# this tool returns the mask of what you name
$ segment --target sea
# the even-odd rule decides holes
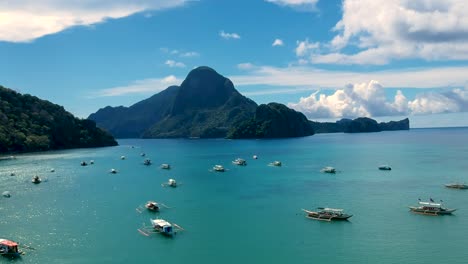
[[[454,182],[468,182],[468,128],[433,128],[404,131],[352,134],[322,134],[301,138],[264,140],[190,139],[119,139],[119,146],[93,149],[79,149],[17,155],[15,159],[0,161],[0,192],[9,191],[11,198],[0,197],[0,237],[16,241],[28,247],[22,257],[14,260],[0,257],[1,263],[269,263],[468,263],[468,191],[445,188],[444,184]],[[459,209],[451,216],[428,216],[411,213],[407,207],[418,203],[418,199],[440,201],[447,207]],[[314,210],[318,207],[341,208],[353,216],[347,221],[337,222],[317,221],[306,218],[302,209]],[[184,228],[171,238],[158,234],[142,235],[137,229],[150,226],[150,219],[161,218]],[[157,213],[139,210],[150,199],[166,205]],[[337,174],[325,174],[320,171],[325,166],[335,166]],[[232,161],[237,158],[247,159],[247,166],[235,166]],[[163,187],[170,178],[179,184],[178,188]],[[226,172],[213,172],[212,167],[217,164],[225,166]],[[31,177],[39,175],[44,182],[32,185]],[[384,164],[391,165],[392,171],[379,171],[378,166]],[[268,166],[275,160],[283,162],[281,167]],[[171,164],[171,170],[164,170],[159,167],[163,163]],[[154,163],[150,167],[142,164],[147,157]],[[80,162],[94,160],[92,165],[80,166]],[[114,167],[118,174],[108,173]]]

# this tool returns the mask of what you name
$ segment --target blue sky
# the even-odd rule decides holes
[[[238,90],[258,103],[281,102],[301,111],[313,120],[334,120],[344,117],[370,116],[379,120],[386,120],[409,116],[413,127],[438,126],[468,126],[468,5],[464,0],[437,1],[381,0],[229,0],[224,1],[212,0],[186,1],[182,0],[100,0],[65,1],[53,0],[19,0],[12,3],[0,3],[0,57],[4,59],[0,67],[0,84],[59,104],[78,116],[84,117],[104,106],[130,105],[160,91],[170,85],[180,83],[192,68],[206,64],[232,80]]]

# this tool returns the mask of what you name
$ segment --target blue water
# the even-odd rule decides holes
[[[35,247],[14,263],[288,263],[467,263],[468,215],[468,191],[446,189],[443,184],[454,181],[468,181],[468,128],[453,129],[417,129],[405,131],[364,134],[322,134],[304,138],[274,140],[120,140],[118,147],[40,153],[21,155],[15,160],[0,161],[0,192],[11,191],[12,198],[0,198],[0,237],[11,239]],[[446,206],[460,209],[452,216],[423,216],[410,213],[407,206],[416,204],[418,198],[429,199],[444,199]],[[149,219],[157,216],[176,223],[186,229],[171,239],[158,235],[146,237],[136,231],[144,224],[149,225]],[[347,222],[322,222],[306,219],[300,208],[313,209],[320,206],[343,208],[354,216]],[[172,207],[155,214],[145,211],[138,213],[135,209],[149,200],[154,200]],[[171,177],[183,184],[177,188],[160,187]],[[320,168],[331,165],[340,171],[334,175],[320,173]],[[209,172],[214,164],[222,164],[229,170],[224,173]],[[237,167],[230,162],[238,157],[247,159],[247,167]],[[155,163],[151,166],[143,166],[142,151]],[[29,182],[36,173],[46,181],[38,185]],[[391,164],[393,171],[378,171],[377,165]],[[173,168],[169,171],[158,169],[160,163],[170,163]],[[94,159],[96,164],[85,167],[80,166],[81,161]],[[282,161],[283,167],[266,166],[275,159]],[[118,174],[107,173],[112,168],[118,169]],[[0,257],[0,263],[11,262]],[[13,170],[17,176],[8,176]],[[251,159],[256,153],[258,160]],[[124,154],[127,160],[119,159]]]

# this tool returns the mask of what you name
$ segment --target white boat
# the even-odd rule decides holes
[[[434,216],[440,215],[444,215],[451,214],[458,209],[450,209],[443,207],[442,203],[435,203],[431,198],[429,202],[418,201],[418,206],[411,206],[409,207],[412,212],[427,215],[436,215]]]
[[[459,189],[468,189],[468,185],[463,183],[449,183],[451,184],[446,184],[444,185],[448,188]]]
[[[150,234],[155,233],[163,234],[163,235],[172,237],[174,235],[178,232],[184,230],[183,228],[178,225],[174,223],[171,223],[163,219],[150,219],[150,221],[152,228],[144,227],[137,230],[142,234],[146,236],[150,236]]]
[[[118,171],[116,169],[112,168],[109,172],[109,173],[114,174],[116,174]]]
[[[324,167],[321,171],[321,172],[326,173],[332,173],[332,174],[336,173],[336,169],[332,167],[328,166],[326,167]]]
[[[381,165],[377,168],[380,170],[391,170],[391,167],[388,165]]]
[[[282,166],[282,165],[281,161],[275,161],[271,163],[270,162],[270,166],[277,166],[278,167]]]
[[[169,179],[167,183],[160,184],[164,187],[171,187],[175,188],[176,187],[179,185],[181,185],[177,183],[175,179]]]
[[[171,168],[170,164],[161,164],[160,168],[162,169],[166,169],[167,170],[171,169]]]
[[[258,159],[258,156],[257,155],[253,155],[253,159]]]
[[[224,172],[225,170],[223,166],[221,165],[215,165],[213,168],[214,171],[219,172]]]
[[[236,165],[243,166],[247,165],[246,160],[239,158],[238,158],[233,161],[231,162]]]
[[[149,159],[145,159],[143,163],[144,165],[148,166],[152,164],[151,160]]]
[[[49,172],[55,172],[55,169],[53,168],[49,170],[51,171]]]
[[[306,217],[311,219],[318,220],[332,221],[333,220],[346,220],[351,217],[352,217],[352,215],[346,214],[343,209],[329,208],[318,207],[319,211],[310,211],[305,209],[301,209],[307,213]]]
[[[127,158],[125,156],[121,156],[120,158],[121,160],[125,160]]]
[[[90,164],[94,164],[94,160],[90,160]]]
[[[10,198],[11,197],[11,193],[8,191],[4,191],[2,194],[2,196],[6,198]]]
[[[42,182],[42,181],[40,177],[36,175],[36,176],[33,177],[31,181],[33,182],[31,183],[38,184]]]
[[[24,253],[18,249],[18,243],[17,243],[13,241],[1,238],[0,239],[0,255],[7,257],[13,257],[11,258],[18,257]]]

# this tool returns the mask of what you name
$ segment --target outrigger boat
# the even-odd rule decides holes
[[[82,166],[87,166],[88,164],[84,161],[83,161],[79,164]]]
[[[352,217],[352,215],[346,214],[343,209],[327,208],[320,207],[316,208],[320,210],[316,211],[311,211],[303,209],[301,210],[307,213],[306,217],[311,219],[318,220],[326,221],[339,220],[346,220],[351,217]]]
[[[125,160],[127,158],[125,156],[121,156],[120,158],[121,160]]]
[[[449,188],[460,189],[468,189],[468,185],[467,184],[459,183],[452,183],[450,184],[445,184],[445,186]]]
[[[283,165],[282,164],[281,161],[275,161],[269,164],[271,166],[275,166],[279,167]]]
[[[40,177],[36,175],[36,176],[33,177],[31,181],[33,182],[31,183],[38,184],[42,182],[42,181]]]
[[[139,154],[143,157],[147,155],[144,153]]]
[[[157,212],[159,211],[161,207],[170,208],[164,204],[153,201],[149,201],[143,206],[148,210],[153,212]],[[141,206],[136,209],[137,212],[142,213],[143,209],[143,207]]]
[[[253,159],[258,159],[258,156],[257,155],[253,155]]]
[[[176,180],[173,179],[169,179],[167,183],[160,184],[164,187],[172,187],[174,188],[178,186],[179,185],[181,185],[177,183]]]
[[[380,170],[389,170],[387,171],[391,170],[391,167],[388,165],[381,165],[377,168]]]
[[[330,173],[332,174],[336,173],[336,169],[332,167],[328,166],[326,167],[324,167],[321,171],[321,172],[326,173]]]
[[[225,168],[221,165],[215,165],[213,168],[214,171],[219,172],[225,172]]]
[[[18,243],[15,242],[10,240],[0,238],[0,255],[12,258],[18,257],[24,253],[18,249]]]
[[[166,169],[167,170],[171,169],[171,166],[168,164],[161,164],[160,168],[162,169]]]
[[[233,164],[241,166],[245,166],[247,165],[246,160],[239,158],[238,158],[233,161],[232,162]]]
[[[171,223],[165,220],[161,219],[150,219],[150,220],[152,227],[147,227],[145,226],[137,230],[143,235],[148,236],[153,233],[158,233],[163,234],[163,235],[172,237],[173,235],[177,234],[178,231],[183,231],[184,229],[178,225],[174,223]]]
[[[150,159],[145,159],[143,163],[143,164],[148,166],[152,164],[152,163]]]
[[[458,209],[450,209],[443,207],[442,203],[436,203],[431,199],[430,198],[430,202],[425,202],[419,201],[419,206],[411,206],[409,207],[412,212],[420,214],[437,216],[438,215],[446,215],[451,214]]]
[[[116,169],[112,168],[109,172],[109,173],[114,174],[116,174],[118,171]]]

